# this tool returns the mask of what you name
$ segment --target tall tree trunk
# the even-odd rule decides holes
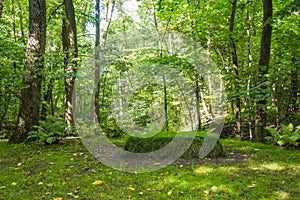
[[[252,17],[249,11],[247,9],[247,18],[249,22],[247,32],[247,51],[248,63],[248,67],[249,75],[248,73],[249,78],[247,84],[247,97],[245,105],[246,109],[248,106],[248,110],[252,111],[251,100],[251,96],[250,92],[252,75],[251,69],[253,60],[252,62],[251,47],[251,37]],[[248,123],[248,136],[251,141],[253,139],[252,124],[254,124],[253,121],[253,116],[252,112],[249,112],[248,115],[249,116]]]
[[[64,0],[66,18],[63,21],[62,36],[63,46],[64,56],[65,54],[64,63],[64,68],[65,78],[64,76],[65,92],[64,100],[65,108],[65,121],[67,125],[67,134],[71,134],[73,132],[73,128],[75,124],[74,119],[73,113],[74,107],[73,96],[77,66],[78,49],[77,44],[76,22],[75,17],[74,5],[72,0]]]
[[[272,29],[271,23],[270,21],[272,17],[272,11],[273,13],[272,4],[272,0],[263,0],[263,26],[261,38],[260,54],[259,65],[258,74],[259,72],[258,79],[258,83],[265,83],[267,79],[266,78],[266,74],[268,74],[268,70],[270,58],[271,45]],[[267,85],[265,84],[260,84],[260,87],[258,93],[264,99],[262,99],[257,102],[256,115],[255,125],[254,140],[257,141],[263,142],[265,140],[266,132],[265,128],[267,119],[266,113],[266,109],[267,101],[265,97],[267,94]]]
[[[101,65],[101,61],[103,57],[103,55],[102,51],[105,49],[108,35],[108,31],[110,26],[115,6],[115,0],[112,0],[110,5],[110,2],[106,2],[105,5],[105,23],[101,40],[101,45],[100,42],[100,36],[101,38],[100,29],[100,0],[96,0],[96,32],[95,53],[95,71],[94,86],[92,98],[92,105],[91,112],[92,118],[94,122],[98,121],[100,124],[100,104],[99,100],[100,90],[100,81]]]
[[[232,59],[233,68],[235,73],[234,79],[235,85],[235,87],[238,93],[239,93],[240,88],[239,85],[239,75],[238,60],[237,56],[236,45],[233,36],[234,24],[236,12],[237,0],[234,0],[232,3],[232,8],[231,15],[229,20],[230,24],[229,25],[229,31],[230,31],[229,35],[230,43],[231,43]],[[240,136],[241,132],[241,101],[239,95],[237,98],[236,96],[235,103],[236,107],[235,112],[236,118],[237,132]]]
[[[46,0],[29,0],[29,35],[26,52],[25,71],[29,73],[23,80],[23,87],[21,92],[20,103],[17,122],[17,129],[10,139],[10,142],[15,143],[23,142],[27,137],[29,132],[34,125],[38,125],[40,112],[41,91],[42,79],[42,72],[44,65],[44,58],[46,39]]]

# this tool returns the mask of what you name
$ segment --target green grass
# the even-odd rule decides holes
[[[282,148],[255,143],[232,140],[220,140],[226,149],[230,148],[247,153],[251,157],[248,161],[232,164],[224,164],[220,165],[214,164],[193,165],[185,164],[174,164],[158,171],[141,174],[130,174],[114,170],[100,163],[91,156],[78,140],[66,141],[59,145],[44,146],[36,143],[28,144],[11,145],[5,142],[0,142],[0,199],[106,199],[207,199],[292,199],[300,199],[300,155],[299,150],[286,150]],[[96,185],[92,184],[97,180],[103,181]]]

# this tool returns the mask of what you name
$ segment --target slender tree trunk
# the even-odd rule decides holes
[[[76,22],[75,17],[74,5],[72,0],[64,0],[66,18],[63,21],[62,37],[63,45],[63,49],[65,57],[64,60],[64,67],[65,79],[64,77],[65,91],[64,101],[65,107],[65,121],[67,125],[67,134],[71,134],[73,132],[73,128],[75,124],[74,119],[74,112],[73,114],[74,107],[73,96],[77,66],[78,49],[77,44]]]
[[[261,83],[265,83],[267,79],[266,78],[266,74],[268,74],[268,70],[270,58],[271,45],[272,29],[271,23],[270,21],[272,17],[272,0],[263,0],[263,27],[261,39],[260,55],[259,64],[258,74],[258,79]],[[267,100],[266,101],[265,97],[267,95],[267,85],[265,84],[260,84],[260,91],[258,92],[260,96],[264,97],[264,98],[260,100],[257,102],[255,126],[254,140],[257,141],[263,142],[265,140],[266,132],[265,128],[267,120],[266,112]]]
[[[168,105],[167,96],[167,87],[166,83],[165,76],[163,76],[163,85],[164,89],[163,87],[164,91],[164,104],[165,120],[165,128],[167,132],[169,131],[169,127],[168,116],[168,112],[167,103]]]
[[[20,103],[17,122],[17,129],[10,139],[10,142],[15,143],[23,142],[27,137],[29,132],[33,126],[38,125],[40,112],[41,91],[42,79],[42,72],[44,65],[44,58],[46,39],[46,0],[29,0],[29,35],[26,52],[25,71],[29,73],[23,80],[23,88],[21,92]]]
[[[23,44],[25,45],[26,43],[25,34],[23,22],[23,16],[21,11],[19,13],[20,25],[20,29],[22,37],[21,39]],[[21,1],[18,1],[18,6],[19,10],[23,10],[22,9],[21,4]]]
[[[298,73],[299,73],[298,69],[299,67],[297,63],[297,59],[294,57],[292,57],[292,64],[291,77],[290,90],[289,103],[287,107],[286,113],[286,117],[285,118],[291,121],[292,121],[294,116],[293,116],[295,112],[297,112],[299,108],[297,104],[299,88],[299,82]]]
[[[49,81],[48,87],[44,94],[44,102],[42,104],[41,116],[40,118],[41,120],[45,120],[46,119],[49,108],[49,105],[51,105],[51,112],[52,110],[51,114],[54,114],[52,113],[53,111],[53,105],[52,101],[53,97],[52,96],[53,92],[52,94],[53,84],[53,79],[52,77]]]
[[[239,86],[239,76],[238,59],[237,55],[236,46],[233,36],[234,24],[236,12],[237,0],[233,0],[232,4],[232,8],[231,15],[229,21],[230,23],[229,28],[230,34],[229,32],[229,37],[231,45],[232,57],[232,62],[235,74],[234,78],[235,86],[236,89],[239,94],[240,87]],[[241,132],[241,101],[239,96],[234,100],[236,101],[235,103],[236,107],[235,112],[236,118],[237,132],[240,136]]]
[[[200,108],[200,101],[201,99],[199,95],[200,90],[199,89],[199,81],[198,74],[196,71],[195,84],[196,88],[195,86],[196,102],[196,109],[197,121],[197,125],[196,130],[199,131],[202,129],[201,117]]]
[[[249,78],[247,84],[247,98],[245,107],[249,106],[248,107],[248,110],[252,110],[251,101],[251,96],[250,92],[252,75],[251,69],[253,60],[252,62],[251,47],[251,28],[252,18],[248,10],[247,11],[247,16],[249,23],[247,33],[247,50],[248,64]],[[249,118],[248,123],[248,136],[251,141],[253,138],[252,126],[253,122],[253,117],[252,112],[249,112],[248,114]]]
[[[5,6],[4,1],[5,0],[0,0],[0,19],[2,17],[2,13],[4,9],[4,4]]]
[[[100,124],[100,104],[99,100],[100,90],[100,83],[101,63],[102,58],[103,60],[103,55],[102,51],[105,49],[108,35],[108,31],[110,26],[115,6],[115,0],[112,0],[111,4],[108,2],[105,3],[105,24],[104,26],[102,38],[101,38],[100,29],[100,0],[96,0],[96,32],[95,53],[95,71],[94,86],[92,98],[92,105],[91,112],[92,118],[94,122],[98,121]],[[100,37],[101,39],[101,44],[100,43]]]

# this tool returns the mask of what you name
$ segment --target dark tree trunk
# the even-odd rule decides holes
[[[27,137],[29,132],[33,126],[38,125],[40,112],[41,91],[42,79],[42,72],[44,65],[44,58],[46,39],[46,0],[29,0],[29,35],[26,52],[25,69],[28,73],[23,80],[23,88],[21,92],[20,103],[17,122],[17,129],[10,139],[10,142],[15,143],[19,143],[24,141]]]
[[[54,115],[53,110],[53,97],[52,93],[53,85],[53,79],[52,77],[49,81],[48,87],[46,92],[44,94],[44,101],[42,105],[41,115],[40,119],[43,120],[45,120],[46,119],[49,108],[49,105],[51,105],[51,112],[52,116]]]
[[[272,0],[263,0],[263,26],[261,38],[260,56],[259,61],[258,77],[259,83],[265,83],[267,80],[265,75],[268,74],[268,70],[270,58],[272,32],[271,21],[272,15]],[[266,132],[265,128],[267,119],[266,112],[266,108],[267,102],[266,98],[267,92],[266,90],[268,85],[264,84],[260,84],[260,87],[258,93],[262,98],[257,102],[256,111],[255,129],[254,136],[255,141],[263,142],[265,140]]]
[[[74,112],[73,114],[74,107],[73,96],[77,66],[77,60],[78,54],[77,41],[76,24],[74,6],[72,0],[64,0],[66,18],[63,21],[63,25],[62,36],[64,55],[65,55],[64,62],[64,70],[65,76],[64,80],[65,84],[65,95],[64,99],[65,109],[65,121],[67,125],[67,134],[71,134],[73,132],[73,128],[75,124],[74,119]]]
[[[232,3],[232,8],[231,15],[229,21],[230,23],[229,28],[230,34],[229,32],[229,37],[231,45],[232,57],[232,62],[235,74],[234,78],[235,86],[236,89],[238,93],[240,89],[239,84],[239,76],[238,59],[237,55],[236,46],[233,36],[234,24],[236,12],[237,0],[234,0]],[[241,132],[241,101],[239,95],[235,100],[235,105],[236,107],[235,112],[236,118],[237,132],[240,136]]]
[[[100,19],[101,21],[100,14],[100,0],[96,0],[96,32],[95,51],[95,69],[94,88],[92,98],[92,107],[91,112],[92,118],[94,122],[98,121],[100,124],[100,109],[99,101],[100,81],[100,74],[101,68],[100,61],[101,56],[100,43]]]
[[[164,97],[164,104],[165,120],[165,128],[166,132],[169,132],[169,128],[168,117],[168,112],[167,103],[168,105],[167,96],[167,87],[165,78],[163,75],[163,81]]]
[[[292,67],[291,74],[290,93],[289,102],[286,113],[285,119],[289,121],[293,121],[294,116],[295,112],[297,112],[299,108],[298,101],[298,94],[300,90],[299,91],[300,84],[298,75],[299,71],[299,66],[295,57],[292,57]]]
[[[2,17],[2,13],[4,8],[4,0],[0,0],[0,19]]]
[[[196,107],[197,121],[197,125],[196,129],[197,131],[201,131],[202,127],[201,119],[200,106],[201,97],[199,95],[200,91],[199,84],[199,78],[198,78],[199,76],[197,72],[196,73],[195,80],[195,84],[196,88],[195,86],[196,102]]]

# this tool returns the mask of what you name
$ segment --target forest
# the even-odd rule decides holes
[[[300,171],[299,154],[300,144],[300,0],[292,0],[142,0],[0,0],[0,147],[0,164],[1,168],[0,195],[13,198],[15,187],[22,187],[16,198],[32,199],[32,191],[25,191],[30,185],[29,180],[38,187],[44,187],[38,194],[37,199],[206,199],[256,199],[261,195],[266,199],[296,199],[300,197],[299,185]],[[249,174],[244,183],[237,186],[232,183],[220,184],[230,176],[223,174],[228,171],[238,180]],[[81,188],[89,184],[93,187],[103,187],[98,194],[92,188],[78,189],[76,174],[84,174]],[[198,179],[193,176],[207,176],[208,182],[195,185]],[[245,195],[242,184],[247,184],[254,192]],[[150,172],[146,176],[151,182],[145,182],[139,172]],[[270,186],[269,191],[263,191],[272,181],[275,186]],[[70,176],[64,172],[75,170]],[[163,179],[164,175],[167,180],[165,189]],[[221,178],[215,181],[213,173]],[[56,173],[47,170],[46,164]],[[98,167],[95,159],[102,162]],[[136,181],[130,173],[136,174]],[[72,163],[77,159],[78,165]]]

